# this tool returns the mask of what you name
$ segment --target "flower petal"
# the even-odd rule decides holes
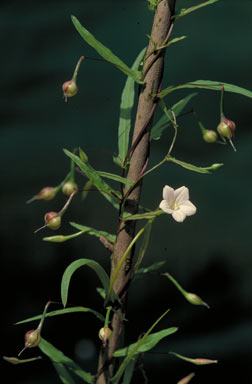
[[[192,203],[190,201],[187,201],[183,202],[180,206],[180,210],[183,211],[183,212],[186,216],[190,216],[195,214],[197,210],[196,206]]]
[[[171,209],[167,200],[162,200],[159,206],[160,209],[166,213],[171,214],[173,213],[173,210]]]
[[[180,204],[188,200],[189,200],[189,191],[187,187],[183,186],[174,191],[174,193],[175,199],[177,204]]]
[[[173,217],[175,221],[179,222],[183,222],[185,220],[186,216],[186,215],[180,208],[179,210],[173,211],[172,216]]]
[[[175,199],[174,193],[174,189],[171,187],[166,185],[163,189],[163,199],[169,201],[167,202],[171,201],[174,201]]]

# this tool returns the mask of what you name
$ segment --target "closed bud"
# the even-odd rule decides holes
[[[197,295],[196,294],[187,292],[185,295],[185,297],[187,300],[189,302],[194,305],[198,305],[207,306],[205,307],[209,308],[209,305],[205,302]]]
[[[54,212],[50,212],[46,214],[45,214],[44,218],[45,220],[45,224],[48,228],[56,230],[57,229],[61,226],[61,218],[58,213]]]
[[[45,187],[36,195],[26,202],[29,203],[30,203],[35,200],[50,200],[54,198],[56,194],[56,188],[52,187]]]
[[[236,127],[235,123],[232,121],[224,117],[221,121],[217,127],[217,130],[220,135],[220,136],[225,138],[230,139],[233,137]]]
[[[102,340],[104,348],[105,347],[106,347],[108,339],[110,338],[112,334],[112,330],[108,327],[106,326],[104,327],[99,330],[99,334],[98,335],[101,340]]]
[[[69,181],[65,183],[62,188],[62,191],[65,195],[70,196],[73,192],[74,191],[78,189],[78,188],[77,184],[72,181]]]
[[[25,338],[25,348],[30,348],[38,346],[41,340],[40,332],[37,330],[31,330],[27,332],[26,331]]]
[[[67,102],[67,98],[72,97],[76,95],[78,91],[78,88],[75,80],[72,79],[72,80],[67,81],[63,83],[62,88],[64,97]]]
[[[211,130],[205,130],[203,134],[203,137],[204,141],[208,143],[212,143],[216,142],[217,138],[217,133],[215,131]]]
[[[63,83],[62,88],[65,100],[66,102],[67,100],[67,98],[72,97],[76,95],[78,91],[78,88],[76,82],[80,64],[84,58],[84,56],[81,56],[76,66],[72,79]]]

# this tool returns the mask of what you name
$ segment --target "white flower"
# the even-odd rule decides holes
[[[197,209],[189,200],[189,191],[187,187],[183,186],[175,190],[169,186],[166,185],[163,189],[163,199],[158,207],[166,213],[171,214],[175,221],[179,222],[183,222],[186,216],[190,216],[195,214]]]

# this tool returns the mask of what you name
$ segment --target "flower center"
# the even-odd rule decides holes
[[[171,201],[170,202],[170,208],[175,211],[179,209],[180,207],[181,206],[177,203],[176,202],[175,200]]]

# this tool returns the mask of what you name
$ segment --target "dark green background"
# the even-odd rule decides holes
[[[61,149],[81,146],[87,153],[91,163],[96,169],[116,172],[117,168],[112,162],[112,154],[117,152],[117,131],[121,91],[126,77],[110,65],[92,61],[83,61],[78,78],[79,94],[65,103],[62,97],[61,84],[71,78],[75,64],[81,55],[97,57],[96,53],[84,43],[71,23],[70,14],[75,15],[85,27],[129,65],[148,41],[145,35],[151,31],[152,13],[148,11],[146,1],[83,1],[25,1],[1,1],[0,21],[2,53],[1,58],[1,129],[0,133],[1,173],[1,281],[2,355],[13,356],[23,347],[23,334],[37,325],[12,326],[14,322],[42,312],[47,299],[60,300],[60,284],[62,273],[70,262],[80,257],[92,258],[102,263],[105,267],[109,267],[109,252],[94,238],[82,237],[63,244],[44,243],[41,238],[53,234],[48,229],[34,236],[33,231],[43,224],[43,215],[50,210],[59,210],[66,199],[60,195],[51,202],[39,201],[27,206],[24,202],[45,186],[58,184],[64,177],[69,167],[69,162]],[[191,114],[181,119],[179,133],[173,155],[179,159],[204,166],[223,161],[225,166],[212,175],[194,174],[169,163],[145,179],[142,203],[154,209],[161,200],[162,188],[166,184],[176,187],[183,185],[190,187],[191,199],[199,209],[196,215],[179,224],[164,215],[154,224],[149,248],[144,266],[160,260],[168,260],[162,271],[168,271],[177,278],[186,289],[197,293],[209,303],[211,310],[190,306],[169,282],[157,276],[150,276],[133,284],[129,294],[128,342],[134,341],[167,307],[172,309],[160,326],[179,326],[179,332],[161,343],[152,354],[145,354],[146,371],[151,383],[161,382],[158,377],[166,377],[165,382],[174,383],[192,371],[196,372],[193,383],[250,383],[252,327],[251,294],[252,283],[251,234],[251,100],[236,94],[225,94],[224,102],[226,115],[238,124],[235,138],[236,154],[229,145],[208,145],[202,141],[201,134]],[[173,37],[188,35],[187,39],[168,48],[164,86],[200,79],[224,81],[252,89],[251,60],[251,26],[252,2],[248,0],[236,1],[224,0],[179,20],[174,28]],[[99,345],[96,335],[101,325],[92,315],[69,315],[61,318],[47,319],[42,335],[88,370],[94,372]],[[92,192],[83,203],[78,196],[64,217],[64,224],[58,233],[67,234],[74,232],[67,222],[71,220],[111,232],[116,231],[117,221],[116,214],[98,193]],[[49,362],[45,360],[28,365],[12,366],[2,361],[1,377],[7,377],[8,383],[53,383],[60,382]],[[83,269],[76,273],[71,284],[70,303],[101,310],[102,302],[94,292],[98,282],[95,275]],[[201,91],[188,108],[195,108],[207,129],[215,129],[219,120],[219,93]],[[170,350],[193,357],[205,357],[219,360],[218,366],[196,367],[175,359],[166,353]],[[162,142],[153,142],[150,165],[160,162],[169,147],[171,134],[164,134]],[[169,106],[190,92],[179,91],[166,100]],[[197,2],[177,0],[177,9]],[[23,358],[37,355],[39,351],[36,349],[24,352]],[[83,185],[84,179],[77,174],[78,185]],[[140,374],[137,383],[144,382]]]

